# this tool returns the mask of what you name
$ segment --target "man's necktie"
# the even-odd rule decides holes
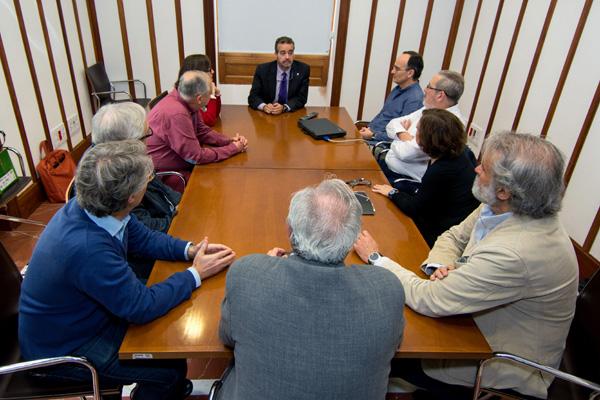
[[[283,72],[279,90],[278,98],[277,102],[283,105],[287,103],[287,76],[286,72]]]

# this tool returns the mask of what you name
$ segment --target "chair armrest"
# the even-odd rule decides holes
[[[171,176],[169,175],[177,176],[181,181],[183,185],[184,190],[185,188],[187,183],[184,176],[180,173],[175,171],[164,171],[160,172],[156,172],[155,175],[159,177],[162,176]]]
[[[64,356],[62,357],[57,357],[41,359],[16,363],[0,367],[0,375],[36,369],[42,367],[46,367],[63,364],[77,364],[88,368],[92,376],[93,398],[95,400],[101,400],[100,396],[98,375],[92,364],[83,357]]]
[[[220,389],[222,386],[224,380],[230,372],[232,369],[234,365],[234,361],[232,358],[232,360],[223,373],[219,379],[213,382],[213,385],[212,385],[208,394],[208,400],[214,400],[217,393]]]
[[[376,159],[378,162],[381,157],[381,155],[385,155],[389,150],[392,142],[390,141],[380,141],[371,147],[372,154]]]
[[[595,392],[600,392],[600,384],[595,383],[590,381],[565,372],[559,370],[524,358],[513,354],[508,353],[496,352],[493,356],[481,362],[477,372],[474,388],[474,395],[473,399],[476,400],[481,389],[481,380],[484,367],[491,361],[498,359],[508,360],[515,363],[527,366],[552,375],[557,378],[565,380],[592,390]],[[595,393],[589,398],[593,398],[599,393]]]
[[[144,92],[144,98],[147,98],[146,84],[142,81],[138,79],[128,79],[124,80],[119,80],[111,81],[111,83],[122,83],[131,82],[138,83],[142,84]]]
[[[361,129],[365,127],[368,127],[371,121],[363,120],[357,120],[354,124],[356,128],[360,130]]]

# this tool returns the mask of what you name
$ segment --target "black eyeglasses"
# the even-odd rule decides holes
[[[140,141],[142,141],[148,138],[153,135],[153,131],[152,128],[148,127],[147,133],[139,138]]]
[[[350,180],[345,182],[346,184],[353,188],[354,187],[359,185],[363,185],[371,187],[372,183],[371,181],[361,177],[362,178],[358,178]]]
[[[446,94],[445,90],[433,87],[429,84],[427,84],[426,88],[432,90],[442,92],[447,95],[447,92]]]

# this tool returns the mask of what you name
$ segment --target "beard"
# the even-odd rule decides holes
[[[495,184],[492,182],[487,186],[482,185],[480,181],[479,176],[476,176],[475,180],[472,187],[472,193],[475,198],[482,203],[492,206],[496,204],[497,200],[495,192],[496,192]]]

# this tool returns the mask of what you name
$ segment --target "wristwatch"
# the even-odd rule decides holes
[[[368,256],[368,263],[372,265],[374,265],[382,256],[379,252],[375,251]]]
[[[388,198],[392,198],[393,196],[399,192],[399,190],[395,188],[392,188],[388,193],[388,195],[387,193]]]

